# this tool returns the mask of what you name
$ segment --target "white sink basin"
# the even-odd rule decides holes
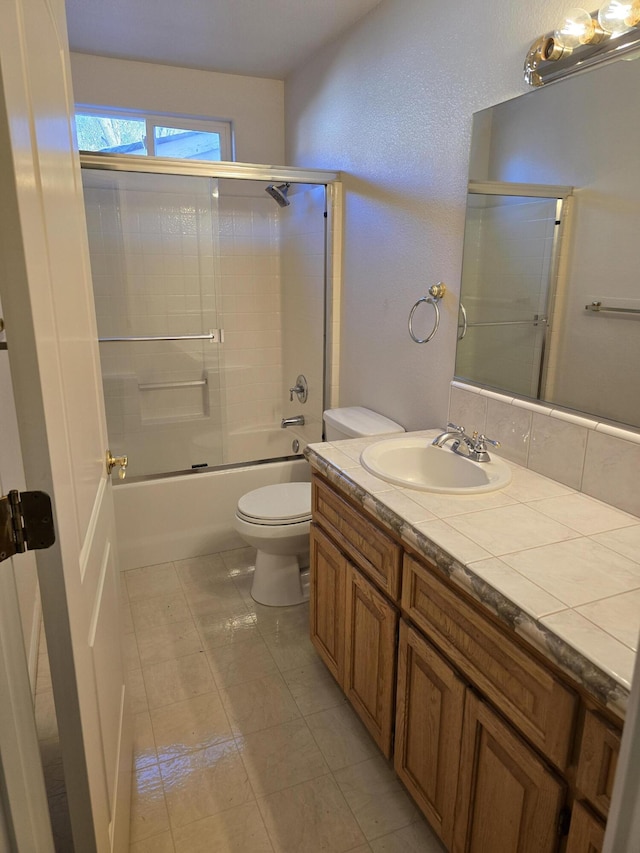
[[[423,437],[407,437],[382,440],[371,445],[362,452],[360,460],[364,468],[376,476],[397,485],[424,491],[462,495],[471,495],[501,489],[511,481],[511,470],[504,461],[494,456],[490,462],[478,463],[453,453],[450,447],[436,447]]]

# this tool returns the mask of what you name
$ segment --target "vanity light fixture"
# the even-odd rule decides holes
[[[578,71],[585,70],[593,66],[640,50],[640,0],[606,0],[599,9],[591,13],[579,8],[571,9],[555,31],[539,37],[530,47],[524,64],[524,74],[526,82],[533,86],[540,86]]]

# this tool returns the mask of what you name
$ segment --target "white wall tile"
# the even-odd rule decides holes
[[[532,470],[577,489],[581,487],[588,430],[586,428],[534,413],[533,416],[528,465]]]
[[[640,515],[640,489],[638,485],[638,475],[640,471],[640,445],[596,431],[590,432],[587,446],[582,490],[586,493],[636,515]]]

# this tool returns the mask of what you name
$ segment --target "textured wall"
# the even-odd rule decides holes
[[[179,114],[232,121],[237,161],[281,165],[284,161],[284,144],[283,85],[282,81],[219,73],[73,53],[71,59],[75,103]]]
[[[446,420],[449,383],[453,373],[471,121],[473,112],[526,91],[521,72],[526,50],[537,35],[554,27],[568,6],[558,0],[533,0],[526,4],[514,4],[507,0],[437,3],[432,0],[385,0],[339,40],[325,47],[285,81],[287,161],[298,166],[344,169],[345,193],[344,263],[341,368],[341,405],[367,405],[413,428],[434,426]],[[413,303],[436,281],[444,280],[453,292],[444,301],[442,327],[432,342],[421,347],[411,342],[406,331],[407,315]],[[423,333],[433,319],[425,309]]]

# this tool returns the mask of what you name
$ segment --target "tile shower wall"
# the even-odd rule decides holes
[[[533,320],[534,315],[546,313],[548,285],[556,215],[556,200],[515,198],[500,196],[470,195],[468,202],[463,273],[463,297],[469,324],[478,323]],[[511,389],[514,393],[536,395],[538,387],[542,328],[531,325],[469,327],[463,344],[459,345],[456,361],[456,373],[476,381]]]
[[[225,341],[222,352],[224,363],[221,390],[225,429],[229,433],[279,425],[281,416],[282,358],[282,311],[279,209],[274,201],[264,193],[264,185],[234,188],[231,181],[220,181],[219,215],[220,231],[220,262],[221,325],[225,331]],[[240,195],[240,191],[252,193]]]
[[[501,442],[500,455],[523,466],[635,515],[640,515],[640,493],[637,487],[637,473],[640,468],[640,433],[601,422],[570,412],[507,396],[458,382],[452,382],[448,420],[465,426],[468,432],[475,430]]]

